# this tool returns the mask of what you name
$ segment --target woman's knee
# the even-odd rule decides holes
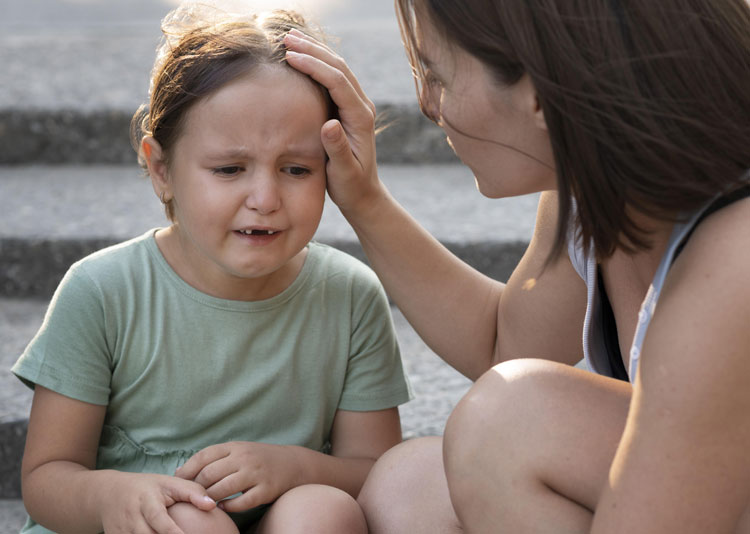
[[[257,532],[262,534],[281,532],[289,534],[294,533],[306,533],[310,534],[321,533],[367,533],[367,525],[362,510],[354,498],[342,490],[330,486],[310,484],[296,487],[282,495],[270,508],[261,521]]]
[[[560,373],[562,365],[542,360],[520,359],[505,362],[497,365],[481,376],[457,405],[447,421],[444,439],[448,448],[464,447],[475,448],[484,448],[487,439],[494,436],[501,427],[526,422],[533,413],[542,411],[549,398],[548,391],[553,385],[555,375]]]
[[[228,515],[223,511],[217,508],[210,511],[203,511],[189,503],[183,502],[178,502],[167,509],[170,516],[185,534],[201,534],[205,533],[228,534],[239,534],[237,527]]]
[[[520,456],[530,459],[533,454],[529,448],[543,443],[544,424],[534,424],[543,423],[548,406],[555,396],[552,390],[557,387],[555,383],[567,366],[543,360],[525,359],[505,362],[494,367],[479,379],[457,405],[447,421],[444,438],[444,456],[446,472],[452,495],[464,491],[459,488],[462,479],[469,489],[472,475],[479,476],[486,472],[489,464],[516,457],[518,451],[525,451]]]

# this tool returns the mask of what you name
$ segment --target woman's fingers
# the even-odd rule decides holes
[[[341,175],[346,176],[358,172],[362,172],[362,164],[356,158],[342,125],[336,120],[332,120],[324,124],[322,131],[322,138],[325,150],[329,157],[329,159],[327,171],[329,175]]]
[[[328,89],[332,99],[338,108],[339,114],[347,129],[352,126],[365,128],[371,130],[374,126],[374,113],[373,108],[363,101],[343,72],[322,60],[310,55],[288,51],[286,57],[289,64],[301,72],[308,75],[313,79]]]
[[[316,58],[341,72],[347,79],[363,103],[369,107],[374,115],[375,111],[375,106],[369,99],[361,87],[356,77],[343,59],[337,54],[324,44],[293,28],[285,38],[285,43],[288,49],[292,51],[305,54]]]

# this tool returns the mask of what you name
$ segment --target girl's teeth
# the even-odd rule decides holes
[[[276,233],[276,231],[268,230],[241,230],[240,233],[242,233],[246,235],[272,235]]]

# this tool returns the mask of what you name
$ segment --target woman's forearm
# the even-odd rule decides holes
[[[476,378],[491,366],[496,343],[498,305],[504,285],[481,274],[455,256],[413,219],[383,187],[383,194],[355,213],[343,213],[357,234],[369,262],[380,278],[387,292],[425,342],[448,363],[470,378]]]

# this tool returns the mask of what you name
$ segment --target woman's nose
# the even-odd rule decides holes
[[[281,204],[281,196],[278,183],[276,177],[271,173],[259,173],[250,180],[250,185],[245,202],[247,208],[254,210],[263,215],[272,213],[280,208]]]

